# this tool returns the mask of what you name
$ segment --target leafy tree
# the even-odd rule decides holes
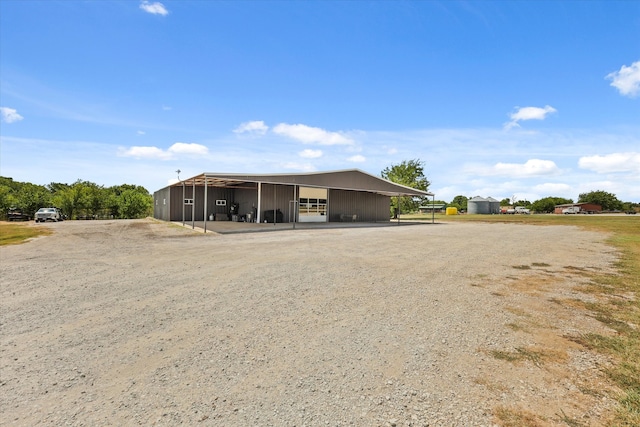
[[[119,209],[118,195],[122,193],[116,190],[117,187],[110,187],[105,189],[105,193],[104,208],[108,213],[108,215],[114,218],[120,218]]]
[[[82,210],[85,206],[85,186],[83,182],[78,180],[73,184],[57,191],[54,196],[54,201],[57,205],[68,218],[71,219],[77,218],[78,212]]]
[[[126,189],[118,196],[119,211],[121,216],[125,218],[139,218],[148,215],[153,205],[152,196],[144,189],[145,194],[137,189]]]
[[[510,198],[505,198],[501,200],[500,203],[501,206],[509,206],[513,203],[512,202]]]
[[[621,201],[613,194],[600,190],[579,194],[578,203],[592,203],[601,206],[603,210],[608,211],[618,210],[622,209],[623,205]]]
[[[59,191],[61,191],[70,187],[70,185],[65,183],[58,183],[52,182],[46,186],[49,191],[53,194],[54,194]]]
[[[452,201],[449,205],[450,207],[454,207],[458,209],[459,210],[467,210],[467,207],[468,197],[467,197],[463,195],[459,195],[454,197]]]
[[[32,215],[40,208],[43,207],[51,206],[51,194],[46,188],[46,187],[29,183],[21,183],[16,195],[16,207]]]
[[[538,213],[550,213],[554,212],[555,206],[557,205],[574,203],[572,199],[567,199],[559,197],[547,197],[534,201],[531,205],[532,210]]]
[[[423,162],[418,159],[403,161],[397,165],[393,165],[384,169],[380,175],[385,179],[409,187],[424,191],[427,191],[430,184],[424,174],[424,169]],[[400,201],[400,213],[415,212],[420,205],[428,198],[426,197],[403,197]],[[397,198],[392,198],[392,208],[396,213],[398,208]]]
[[[105,204],[107,193],[103,186],[99,186],[94,183],[86,181],[82,183],[84,187],[84,203],[85,208],[91,216],[97,216],[103,208]]]

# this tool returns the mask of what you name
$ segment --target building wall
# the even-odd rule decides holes
[[[554,209],[554,214],[562,214],[562,210],[572,206],[576,206],[580,207],[581,211],[592,212],[602,212],[602,206],[590,203],[576,203],[574,204],[567,204],[556,206]]]
[[[349,216],[356,215],[356,221],[361,222],[388,221],[390,218],[390,197],[376,194],[356,191],[330,189],[328,200],[328,213],[330,222],[340,222],[345,215],[345,219]]]
[[[295,200],[294,189],[294,185],[284,185],[262,184],[262,193],[260,217],[262,222],[264,222],[265,211],[272,211],[275,209],[280,209],[283,215],[283,222],[292,222],[294,213],[290,207],[290,201]],[[256,196],[256,208],[257,206],[257,194]]]
[[[363,222],[386,221],[390,220],[390,197],[366,192],[330,189],[328,196],[328,222],[339,222],[356,214],[356,221]],[[196,187],[194,192],[193,186],[185,185],[183,190],[183,186],[169,187],[154,192],[154,218],[169,221],[192,221],[192,211],[196,221],[203,221],[205,217],[204,206],[204,187]],[[207,220],[211,214],[220,215],[226,215],[234,202],[239,203],[239,215],[243,216],[250,212],[257,211],[258,205],[257,184],[255,189],[247,188],[236,189],[211,187],[207,187]],[[297,200],[297,190],[295,186],[289,185],[262,184],[262,193],[260,218],[264,222],[264,213],[268,210],[280,209],[283,215],[283,222],[292,222],[297,209],[290,201]],[[183,207],[184,199],[194,199],[194,206],[187,205]],[[216,206],[216,200],[226,200],[226,206]]]
[[[159,190],[154,193],[154,218],[166,221],[170,221],[170,187],[166,187],[160,190]]]

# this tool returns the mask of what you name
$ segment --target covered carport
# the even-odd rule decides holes
[[[303,222],[369,222],[390,221],[390,197],[426,197],[434,194],[394,183],[356,169],[338,171],[295,174],[269,174],[263,175],[216,173],[205,173],[177,182],[154,193],[154,217],[160,220],[190,222],[202,221],[206,231],[207,221],[227,221],[256,223]]]

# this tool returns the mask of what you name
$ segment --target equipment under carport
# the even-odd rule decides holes
[[[263,218],[264,218],[264,222],[269,223],[273,223],[274,221],[274,210],[265,210]],[[276,222],[278,223],[282,223],[283,221],[283,214],[279,208],[275,212]]]

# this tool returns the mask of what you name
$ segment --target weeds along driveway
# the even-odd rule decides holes
[[[591,331],[606,333],[602,325],[570,304],[571,300],[591,298],[578,290],[586,271],[609,271],[617,254],[603,242],[607,235],[565,227],[459,223],[389,227],[321,229],[222,235],[201,233],[151,220],[47,223],[55,234],[25,244],[0,248],[1,365],[0,423],[4,425],[68,424],[87,425],[174,424],[291,426],[296,425],[491,425],[511,413],[532,416],[542,426],[569,420],[600,426],[614,402],[608,398],[602,372],[609,362],[574,343],[570,337]]]

